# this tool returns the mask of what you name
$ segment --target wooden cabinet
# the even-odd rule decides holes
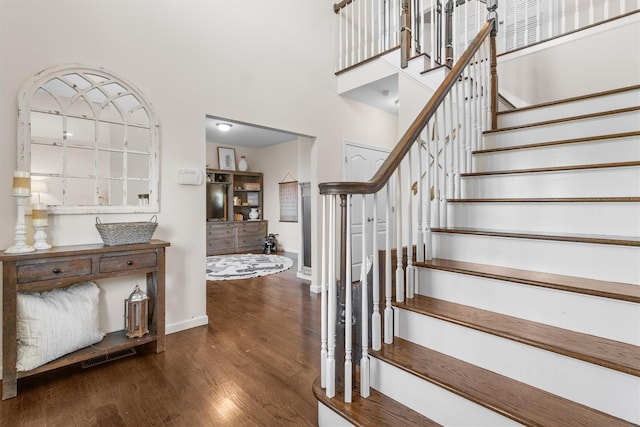
[[[267,234],[267,221],[262,220],[263,196],[263,174],[256,172],[242,172],[207,169],[207,256],[230,253],[263,251],[264,241]],[[259,220],[250,220],[250,212],[256,209],[259,213]]]
[[[267,221],[236,221],[232,222],[207,222],[207,256],[233,253],[262,251],[264,247],[264,241],[267,234]]]
[[[8,254],[0,252],[3,274],[3,367],[2,400],[17,396],[17,379],[109,354],[139,345],[154,342],[156,352],[163,352],[165,348],[165,248],[171,244],[158,240],[153,240],[148,243],[114,246],[106,246],[101,244],[60,247],[24,254]],[[27,372],[16,372],[17,349],[16,292],[44,291],[69,286],[77,282],[130,275],[146,274],[146,293],[150,297],[149,316],[149,334],[139,338],[126,338],[124,330],[107,334],[100,343],[71,353]]]

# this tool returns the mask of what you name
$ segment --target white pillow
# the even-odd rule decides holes
[[[17,360],[16,367],[17,371],[28,371],[71,352],[91,345],[102,340],[105,334],[99,330],[99,322],[98,307],[100,290],[95,282],[82,282],[66,288],[61,288],[41,293],[33,292],[17,292]]]

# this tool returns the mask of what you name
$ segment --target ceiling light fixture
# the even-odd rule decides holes
[[[230,130],[232,126],[232,124],[226,123],[217,123],[216,125],[219,130],[223,132],[226,132]]]

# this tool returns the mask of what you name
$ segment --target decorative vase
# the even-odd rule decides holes
[[[251,208],[250,212],[249,213],[249,219],[254,220],[255,220],[259,219],[260,215],[259,210],[256,208]]]
[[[238,169],[241,171],[247,171],[248,169],[248,164],[246,159],[245,156],[241,156],[241,157],[238,163]]]

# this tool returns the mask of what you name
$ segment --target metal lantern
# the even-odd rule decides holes
[[[135,289],[128,298],[124,300],[125,310],[125,324],[126,336],[129,338],[137,338],[149,333],[148,324],[148,313],[149,297],[136,285]]]

